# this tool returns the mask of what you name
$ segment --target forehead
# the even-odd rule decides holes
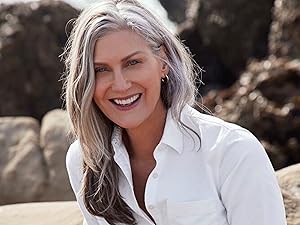
[[[94,61],[104,61],[117,60],[121,58],[125,57],[133,52],[138,51],[149,53],[152,52],[148,44],[142,36],[133,31],[127,30],[122,30],[120,31],[116,31],[109,33],[97,40],[95,45],[94,52]]]

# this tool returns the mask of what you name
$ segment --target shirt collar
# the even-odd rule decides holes
[[[159,144],[163,144],[167,145],[179,153],[182,153],[184,149],[187,149],[193,147],[192,149],[199,150],[200,148],[200,141],[196,134],[187,128],[183,126],[175,120],[170,110],[168,110],[165,126],[161,140]],[[122,130],[119,126],[115,126],[113,131],[111,140],[116,156],[120,154],[124,149],[120,146],[123,146],[122,137]],[[190,121],[188,116],[192,108],[188,105],[183,108],[180,118],[183,123],[191,129],[198,133],[192,122]]]
[[[191,119],[191,114],[193,110],[191,106],[186,105],[183,109],[180,115],[180,119],[181,123],[176,120],[173,116],[170,109],[168,112],[165,127],[161,141],[163,143],[169,146],[174,150],[175,150],[179,153],[181,153],[185,150],[189,151],[194,150],[198,151],[200,148],[200,143],[201,135],[194,123]]]
[[[181,153],[183,149],[184,143],[184,137],[182,131],[182,129],[179,124],[174,118],[171,112],[171,110],[168,110],[165,126],[162,137],[160,142],[169,146],[174,150],[175,150],[179,153]]]
[[[120,126],[115,125],[113,131],[111,140],[111,144],[112,144],[115,155],[113,156],[116,157],[120,154],[123,149],[122,146],[123,146],[122,137],[122,128],[118,127]]]

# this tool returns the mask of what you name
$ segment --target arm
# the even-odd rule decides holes
[[[82,162],[81,149],[80,145],[78,141],[76,141],[70,146],[66,156],[66,166],[71,186],[74,193],[80,210],[83,216],[84,222],[83,220],[83,225],[109,225],[105,220],[104,218],[96,217],[90,214],[87,210],[85,206],[83,201],[83,197],[80,195],[80,191],[82,183]]]
[[[258,140],[248,131],[240,129],[231,132],[224,141],[225,149],[223,157],[220,167],[220,181],[221,187],[220,192],[222,200],[227,212],[227,219],[230,225],[286,225],[285,211],[281,192],[272,165],[264,149]]]

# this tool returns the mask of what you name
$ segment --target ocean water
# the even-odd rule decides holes
[[[164,23],[168,28],[170,30],[174,33],[176,30],[176,24],[169,20],[167,14],[166,10],[163,8],[159,1],[160,0],[138,0],[144,5]],[[87,5],[100,0],[63,0],[66,2],[71,5],[75,8],[80,9],[84,8]],[[26,2],[39,1],[37,0],[0,0],[0,3],[8,4],[12,4],[18,2]]]

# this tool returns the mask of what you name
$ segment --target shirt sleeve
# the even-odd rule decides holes
[[[83,197],[81,196],[80,191],[82,183],[82,160],[81,151],[80,153],[81,148],[79,142],[77,141],[70,146],[66,156],[66,166],[71,186],[74,193],[80,210],[83,216],[83,225],[109,225],[105,220],[104,218],[94,216],[88,212],[85,206],[83,201]]]
[[[286,225],[285,211],[282,196],[273,167],[261,143],[247,130],[232,130],[224,140],[224,154],[220,166],[220,193],[222,201],[226,209],[227,215],[227,219],[230,225]]]

